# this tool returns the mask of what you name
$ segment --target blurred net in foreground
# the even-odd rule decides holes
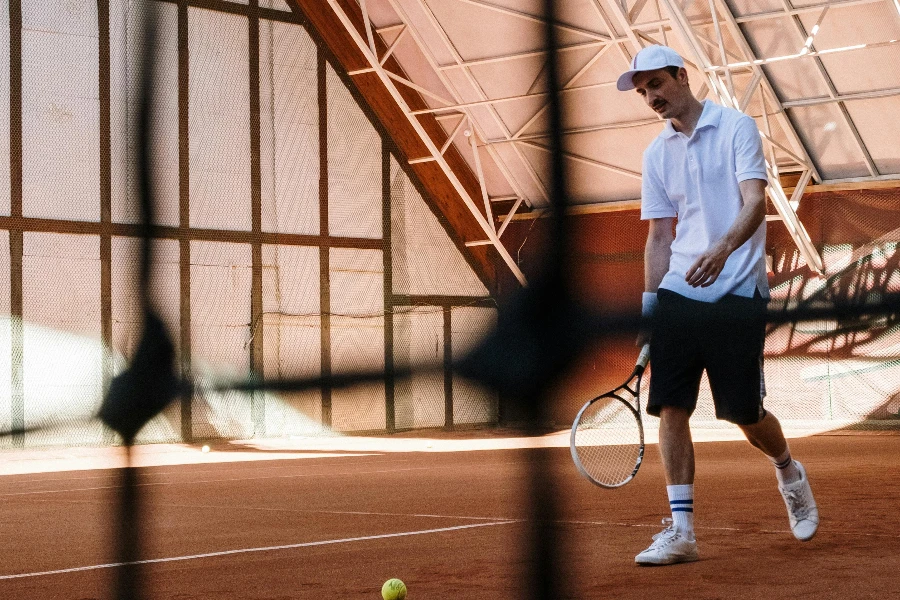
[[[200,385],[255,375],[267,380],[324,375],[367,367],[384,370],[384,380],[352,390],[282,393],[204,392],[166,411],[140,432],[139,441],[172,441],[189,438],[314,435],[332,431],[386,431],[518,421],[515,403],[449,372],[449,358],[462,356],[493,326],[498,312],[477,268],[467,261],[451,228],[429,208],[429,201],[389,139],[297,17],[286,10],[259,20],[254,46],[244,8],[223,11],[158,3],[153,145],[158,224],[153,285],[154,302],[175,341],[182,374]],[[144,55],[136,3],[119,0],[109,4],[108,33],[101,32],[96,11],[76,15],[56,6],[23,5],[23,24],[28,30],[22,65],[22,216],[0,228],[0,241],[12,250],[0,255],[0,308],[11,317],[0,323],[0,390],[9,401],[0,406],[0,421],[5,427],[46,425],[62,429],[27,434],[24,444],[109,444],[117,441],[98,424],[83,425],[96,411],[112,376],[123,369],[140,336],[141,308],[137,300],[136,117],[138,93],[134,65]],[[896,425],[900,411],[900,336],[895,318],[881,317],[847,325],[829,321],[770,327],[767,343],[768,405],[785,421],[822,427],[880,427]],[[772,259],[773,309],[841,301],[877,302],[880,293],[897,291],[899,220],[894,191],[807,194],[799,213],[826,261],[827,280],[812,277],[779,222],[769,223],[768,251]],[[633,212],[578,217],[573,224],[577,248],[571,260],[582,299],[608,313],[635,311],[641,288],[644,227]],[[585,400],[615,383],[606,375],[627,370],[636,353],[629,340],[607,340],[578,361],[544,424],[566,426]],[[546,221],[510,223],[505,239],[530,277],[550,246]],[[694,424],[716,427],[705,385]],[[397,378],[394,371],[424,364],[445,366],[441,372]],[[82,91],[97,79],[108,93],[85,104]],[[83,50],[91,37],[109,45],[107,59]],[[70,53],[66,77],[55,77],[54,56]],[[98,126],[96,111],[109,123],[109,131]],[[54,157],[53,169],[47,172],[46,153]]]
[[[285,52],[279,51],[276,27],[259,19],[255,2],[244,16],[193,8],[183,3],[161,10],[162,31],[177,31],[178,79],[178,194],[169,188],[168,206],[178,206],[177,218],[154,232],[167,241],[153,272],[141,269],[141,293],[153,288],[172,295],[175,286],[151,286],[154,277],[172,277],[177,264],[178,311],[161,311],[177,333],[181,374],[199,393],[185,396],[179,412],[167,411],[144,433],[177,431],[181,437],[266,435],[270,425],[285,434],[310,431],[311,421],[325,430],[379,431],[441,423],[440,386],[433,374],[407,373],[421,362],[443,366],[443,424],[497,420],[496,393],[466,389],[450,371],[450,358],[467,350],[495,319],[493,300],[448,230],[437,223],[408,173],[401,168],[390,143],[316,49],[316,59],[294,60],[297,38]],[[92,357],[79,372],[87,400],[75,408],[90,414],[110,384],[104,407],[132,408],[173,396],[172,348],[148,305],[141,304],[144,336],[135,346],[134,306],[120,313],[113,306],[113,249],[148,233],[151,194],[141,186],[142,224],[112,217],[110,131],[100,128],[96,174],[71,155],[59,158],[66,167],[98,176],[99,212],[84,195],[84,207],[65,202],[65,190],[56,190],[56,203],[30,205],[29,219],[10,220],[10,426],[51,423],[58,418],[53,393],[29,382],[29,364],[45,371],[52,361],[41,360],[28,327],[30,315],[49,314],[60,329],[86,338],[84,354]],[[546,390],[602,327],[588,319],[567,293],[571,272],[579,273],[562,221],[556,220],[546,247],[545,277],[505,308],[488,343],[478,345],[478,358],[459,365],[496,388],[517,391],[532,433],[536,431]],[[532,597],[553,598],[558,573],[555,495],[545,453],[536,453],[529,465],[530,485],[522,496],[530,507],[527,543],[535,569],[522,572]],[[138,472],[130,467],[122,470],[118,541],[119,598],[131,600],[141,595]],[[852,298],[887,292],[896,281],[860,267],[892,270],[895,245],[888,241],[869,259],[849,256],[858,265],[829,284]],[[891,317],[825,328],[824,349],[849,348],[878,328],[894,333]],[[269,373],[288,377],[323,375],[320,388],[283,401],[257,383]],[[553,201],[564,209],[565,183],[561,165],[559,104],[551,97]],[[80,133],[91,150],[92,123],[63,110],[50,112],[75,128],[66,132],[33,122],[39,140]],[[280,75],[290,71],[289,100],[310,102],[285,135],[278,112]],[[360,369],[375,371],[361,386],[331,389],[327,377]],[[627,309],[624,280],[641,281],[638,268],[609,277],[607,290]],[[278,182],[286,174],[305,180],[307,193],[297,205],[278,196],[297,188]],[[549,81],[555,86],[553,3],[548,2]],[[812,288],[785,299],[799,304],[818,293],[828,307],[832,288]],[[249,394],[214,386],[219,379],[248,380]],[[284,212],[296,207],[312,209],[292,227]],[[295,417],[316,400],[319,393],[317,421]],[[100,102],[101,122],[110,122],[109,87]],[[107,419],[130,445],[136,432]],[[142,302],[173,306],[176,299],[142,296]],[[162,152],[158,169],[175,169],[173,157]],[[775,285],[781,268],[801,268],[795,258],[778,262]],[[94,65],[86,65],[73,76],[90,81]],[[293,283],[317,280],[319,285],[286,292]],[[100,61],[100,80],[110,84],[109,65]],[[28,269],[46,270],[57,280],[49,283]],[[41,58],[41,44],[57,44],[44,38],[29,46]],[[49,78],[36,59],[31,77]],[[83,298],[99,291],[100,310]],[[635,256],[618,250],[608,264]],[[263,178],[264,155],[270,157],[270,179]],[[23,167],[35,169],[33,154],[24,156]],[[123,314],[124,328],[114,329],[115,314]],[[159,49],[172,51],[171,38],[160,41]],[[134,358],[112,383],[126,356]],[[841,278],[865,276],[849,286]],[[150,264],[146,245],[140,265]],[[604,256],[587,246],[587,256]],[[304,42],[302,27],[293,31]]]
[[[198,393],[169,407],[140,432],[137,442],[297,435],[497,424],[498,394],[453,376],[445,359],[462,354],[484,335],[496,318],[496,302],[449,225],[435,211],[393,143],[295,13],[282,3],[259,2],[268,18],[257,18],[249,6],[220,10],[153,1],[157,10],[152,139],[156,234],[151,298],[175,343],[181,376],[197,385]],[[145,56],[140,2],[113,0],[102,24],[95,5],[76,12],[61,4],[22,3],[22,107],[23,219],[6,219],[0,230],[0,243],[14,250],[0,255],[0,354],[0,425],[4,429],[45,427],[18,438],[4,437],[0,445],[88,445],[120,443],[93,418],[113,377],[128,365],[141,335],[142,311],[138,288],[140,237],[137,171],[140,60]],[[383,380],[352,389],[278,393],[203,390],[224,380],[277,379],[337,374],[363,368],[383,370]],[[398,379],[396,367],[437,366],[441,372]],[[66,55],[67,72],[60,76],[57,57]]]
[[[766,405],[789,427],[814,430],[849,428],[883,429],[900,427],[900,325],[895,314],[847,321],[826,320],[769,326],[766,342]],[[852,192],[807,194],[799,212],[826,265],[826,278],[813,276],[780,222],[768,223],[767,253],[772,259],[770,312],[776,316],[784,309],[813,308],[829,309],[836,305],[876,306],[886,294],[900,292],[900,213],[896,210],[897,194],[892,191],[860,191]],[[609,214],[583,215],[573,219],[574,261],[581,300],[612,314],[638,310],[643,281],[643,249],[647,231],[636,210]],[[574,365],[570,377],[555,393],[547,421],[564,428],[586,400],[617,384],[620,374],[628,371],[637,354],[633,339],[627,335],[600,343]],[[548,235],[543,222],[516,222],[510,227],[511,244],[522,247],[520,257],[527,274],[539,260]],[[715,428],[721,426],[713,414],[710,390],[704,380],[693,426]],[[651,430],[659,424],[657,419],[646,419],[645,426]],[[649,376],[643,381],[645,395]]]

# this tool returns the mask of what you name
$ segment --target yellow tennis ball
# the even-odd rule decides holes
[[[381,590],[382,596],[384,600],[404,600],[407,596],[407,589],[405,584],[400,579],[392,578],[385,582]]]

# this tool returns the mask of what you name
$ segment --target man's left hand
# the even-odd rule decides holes
[[[699,257],[687,272],[684,280],[693,287],[707,287],[713,284],[717,279],[724,267],[726,261],[732,252],[720,242],[715,244]]]

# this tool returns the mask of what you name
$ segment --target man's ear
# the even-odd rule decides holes
[[[683,67],[679,69],[678,76],[678,82],[684,85],[689,85],[688,78],[688,74],[686,68]]]

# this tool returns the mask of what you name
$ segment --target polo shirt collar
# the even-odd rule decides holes
[[[721,107],[715,103],[707,99],[702,102],[703,106],[703,110],[696,126],[694,132],[707,127],[718,127],[721,117]],[[664,138],[670,138],[678,133],[671,124],[671,120],[667,120],[664,129],[660,135]]]

